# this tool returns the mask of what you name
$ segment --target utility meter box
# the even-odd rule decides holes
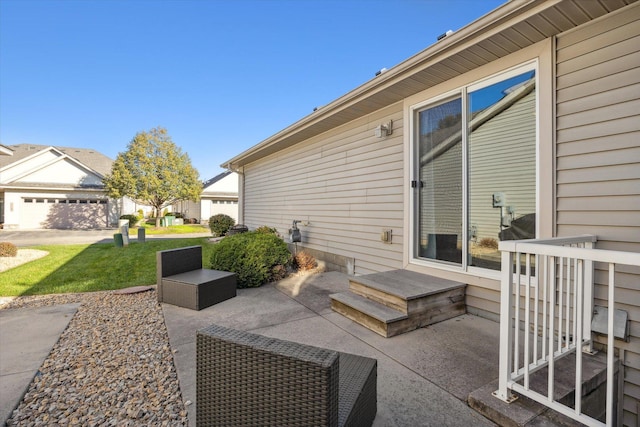
[[[295,229],[289,229],[291,241],[292,243],[301,242],[301,233],[299,229],[295,228]]]

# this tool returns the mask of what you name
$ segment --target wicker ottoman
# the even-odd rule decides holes
[[[215,270],[200,269],[162,278],[163,296],[164,302],[179,306],[196,310],[200,310],[236,296],[236,277],[235,273]]]

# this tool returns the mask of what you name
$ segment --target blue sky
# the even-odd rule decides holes
[[[184,0],[0,0],[0,144],[9,145],[24,143],[72,147],[93,148],[114,159],[137,133],[158,126],[166,127],[174,142],[189,156],[204,180],[221,172],[220,164],[311,113],[315,107],[327,104],[373,78],[377,69],[390,68],[435,43],[438,35],[450,30],[457,30],[502,4],[507,0],[264,0],[260,1]]]

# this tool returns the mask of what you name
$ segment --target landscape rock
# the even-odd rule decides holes
[[[147,292],[128,294],[118,294],[112,291],[86,293],[19,297],[1,308],[17,308],[38,307],[80,302],[80,307],[34,378],[21,402],[8,421],[7,425],[85,425],[89,426],[122,425],[160,425],[187,426],[187,411],[183,402],[166,328],[154,289]]]

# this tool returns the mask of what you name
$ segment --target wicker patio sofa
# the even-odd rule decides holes
[[[236,277],[235,273],[202,268],[202,246],[187,247],[167,250],[157,252],[157,294],[158,302],[163,302],[196,310],[200,310],[236,296]]]
[[[196,391],[196,426],[371,426],[377,411],[377,360],[369,358],[267,337],[214,325],[197,331]]]

